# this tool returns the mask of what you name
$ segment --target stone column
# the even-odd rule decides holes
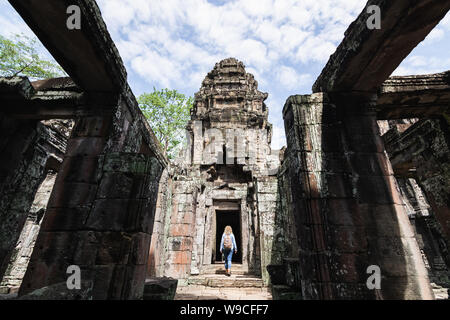
[[[188,277],[191,273],[191,260],[193,253],[196,230],[196,207],[197,197],[195,187],[185,180],[178,180],[174,182],[173,202],[171,207],[170,224],[168,233],[167,246],[167,254],[165,264],[165,276],[172,277],[178,279],[183,279]]]
[[[130,138],[139,140],[135,123],[129,124],[126,107],[112,115],[88,116],[78,118],[68,143],[67,150],[55,184],[29,266],[20,289],[19,296],[40,288],[53,285],[64,286],[70,274],[66,274],[68,266],[76,265],[81,268],[82,292],[95,299],[138,299],[142,297],[159,180],[163,167],[157,159],[151,156],[137,153],[140,147],[125,144]]]
[[[0,292],[11,293],[18,291],[29,262],[34,246],[37,237],[39,233],[41,223],[56,177],[56,172],[49,169],[44,180],[39,187],[37,191],[32,205],[29,212],[25,223],[11,257],[8,267],[0,284]]]
[[[33,120],[21,120],[13,119],[3,114],[0,114],[0,279],[2,278],[10,260],[10,258],[25,222],[36,191],[42,179],[46,158],[45,152],[38,150],[37,145],[39,134],[36,129],[37,127],[37,121]]]
[[[410,224],[401,204],[395,179],[381,139],[378,134],[375,114],[372,109],[374,97],[359,95],[355,93],[330,97],[323,92],[310,95],[293,96],[288,99],[283,111],[288,145],[286,159],[289,163],[293,200],[299,246],[300,271],[303,295],[306,299],[432,299],[433,295],[429,286],[426,270]],[[366,269],[373,264],[381,269],[381,286],[379,290],[371,290],[365,285],[369,275]]]
[[[263,281],[267,286],[269,283],[269,275],[266,267],[271,264],[282,264],[282,257],[283,253],[279,241],[284,235],[278,220],[279,220],[280,216],[277,211],[277,193],[278,181],[276,176],[267,176],[267,177],[256,179],[257,201],[259,220],[259,228],[261,255],[261,273]]]

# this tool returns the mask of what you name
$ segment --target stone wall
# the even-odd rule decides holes
[[[99,106],[88,113],[77,117],[71,136],[67,143],[67,150],[54,186],[30,262],[18,295],[24,295],[42,287],[65,282],[67,278],[66,268],[71,265],[80,266],[83,283],[93,299],[138,299],[142,297],[143,292],[159,182],[161,174],[167,161],[158,149],[156,141],[131,92],[127,91],[116,97],[116,104]]]
[[[396,175],[400,177],[413,177],[426,195],[428,201],[446,239],[447,248],[449,247],[450,225],[450,213],[449,209],[450,201],[449,193],[450,187],[449,183],[450,179],[450,159],[448,125],[445,119],[439,120],[423,119],[402,132],[395,127],[385,134],[383,137],[386,142],[386,148],[393,166]],[[446,260],[449,266],[449,259],[447,255]]]
[[[329,95],[325,93],[290,97],[286,103],[283,113],[288,144],[285,156],[289,170],[293,212],[296,222],[299,251],[302,296],[306,299],[429,299],[433,297],[419,249],[399,195],[399,190],[381,139],[378,132],[373,97],[359,94],[355,93]],[[367,268],[372,265],[378,266],[381,271],[381,286],[379,290],[371,290],[366,286]]]
[[[167,255],[168,237],[170,224],[173,189],[173,180],[169,173],[170,166],[163,171],[159,184],[159,190],[156,204],[155,217],[150,249],[147,275],[152,278],[164,276],[165,268],[165,262],[167,259]]]
[[[423,119],[407,126],[391,121],[391,127],[383,137],[400,187],[402,198],[414,229],[417,241],[421,250],[435,296],[439,299],[448,298],[449,278],[449,246],[447,229],[449,219],[448,214],[449,197],[448,174],[449,151],[448,146],[448,134],[446,130],[445,120],[439,120]],[[441,199],[436,203],[435,198]]]
[[[13,252],[26,221],[32,207],[36,192],[44,180],[49,169],[57,170],[64,154],[66,146],[66,142],[72,126],[71,121],[46,121],[42,123],[38,122],[26,123],[3,116],[2,129],[10,132],[1,137],[2,155],[11,157],[3,163],[5,174],[1,184],[0,195],[0,218],[3,222],[0,227],[1,259],[0,278],[2,276],[12,258]],[[25,128],[29,134],[22,136],[20,135],[14,139],[11,133],[25,132]],[[16,130],[11,128],[11,125],[17,125]]]
[[[56,178],[57,172],[50,170],[47,174],[45,179],[38,188],[37,192],[26,221],[20,235],[13,253],[12,253],[8,267],[0,284],[0,290],[4,293],[9,293],[18,291],[27,268],[29,260],[33,251],[37,236],[38,236],[42,219]]]

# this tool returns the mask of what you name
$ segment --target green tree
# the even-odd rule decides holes
[[[40,56],[38,52],[38,44],[36,38],[30,38],[22,34],[23,35],[15,35],[12,40],[6,38],[0,35],[0,75],[5,77],[20,76],[26,76],[35,79],[44,79],[58,77],[66,75],[62,68],[54,62],[45,59]]]
[[[190,118],[190,113],[193,103],[193,98],[180,93],[175,90],[164,89],[159,91],[153,88],[153,92],[140,95],[138,99],[139,105],[143,113],[146,117],[155,134],[159,140],[164,151],[169,159],[173,159],[185,141],[184,130]]]

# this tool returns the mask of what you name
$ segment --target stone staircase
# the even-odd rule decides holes
[[[192,276],[187,279],[187,285],[193,285],[217,288],[263,288],[264,286],[263,280],[260,277],[250,273],[248,269],[241,264],[233,264],[231,274],[231,276],[226,276],[223,264],[213,264],[204,267],[201,275]]]
[[[208,275],[217,274],[221,274],[225,275],[225,271],[223,263],[218,263],[209,265],[203,267],[202,272],[204,274],[210,274]],[[237,275],[249,275],[253,274],[248,270],[248,267],[245,267],[241,264],[233,264],[232,267],[232,274]]]
[[[255,276],[245,275],[239,275],[233,274],[229,277],[224,274],[223,275],[215,274],[206,274],[202,275],[196,276],[191,276],[187,281],[187,285],[192,285],[209,287],[218,288],[261,288],[265,286],[261,278]]]
[[[202,274],[192,276],[184,281],[178,283],[177,292],[175,296],[175,300],[272,300],[272,296],[271,289],[265,285],[261,277],[251,273],[248,269],[239,264],[233,264],[231,276],[226,276],[223,263],[206,266],[202,269]]]

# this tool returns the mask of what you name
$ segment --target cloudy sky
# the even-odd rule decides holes
[[[152,87],[176,89],[187,95],[192,95],[200,88],[202,80],[218,61],[228,57],[235,57],[245,64],[247,71],[254,74],[261,91],[268,92],[269,121],[274,125],[273,149],[286,145],[281,111],[285,101],[291,94],[310,94],[312,85],[329,58],[343,38],[345,30],[364,8],[366,0],[238,0],[232,1],[210,0],[97,0],[109,30],[126,65],[130,84],[136,96],[144,92],[152,91]],[[450,13],[422,44],[418,46],[393,74],[399,75],[434,73],[450,69]],[[6,0],[0,0],[0,34],[8,36],[15,33],[33,34]]]

